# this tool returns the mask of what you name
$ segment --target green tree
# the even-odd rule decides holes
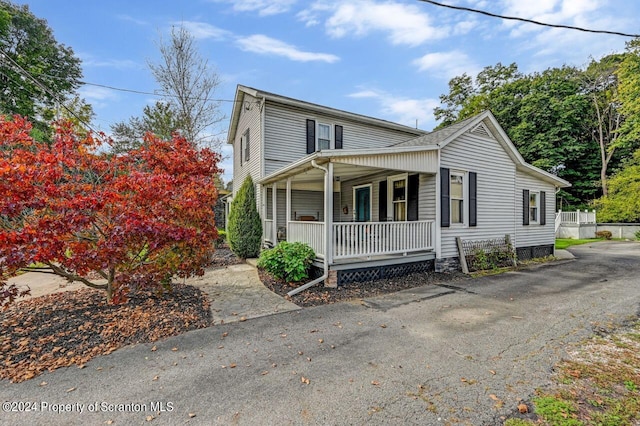
[[[611,54],[597,61],[593,59],[582,75],[584,91],[590,100],[593,111],[593,124],[592,137],[598,142],[600,157],[600,182],[604,196],[608,195],[607,174],[609,165],[614,157],[620,127],[623,122],[623,116],[619,108],[618,91],[618,81],[616,72],[624,56],[620,54]]]
[[[0,114],[9,115],[17,114],[29,117],[35,128],[45,135],[49,135],[48,121],[51,117],[50,111],[58,109],[59,105],[74,97],[82,76],[80,61],[71,48],[57,42],[47,22],[34,16],[27,5],[16,5],[6,0],[0,0]]]
[[[168,103],[158,101],[152,106],[147,105],[143,109],[143,113],[141,117],[132,117],[127,121],[118,122],[111,126],[112,133],[111,152],[115,154],[119,154],[140,147],[143,142],[144,135],[149,132],[163,139],[170,139],[175,131],[179,131],[183,125],[177,114]]]
[[[598,211],[598,218],[599,222],[616,222],[635,223],[640,222],[640,187],[640,149],[634,153],[632,161],[631,159],[626,166],[613,176],[609,178],[609,195],[605,197],[600,198],[595,204]]]
[[[262,237],[262,223],[256,207],[256,201],[254,185],[251,176],[247,176],[241,187],[236,194],[232,202],[228,220],[227,233],[227,240],[232,251],[239,257],[244,259],[258,256],[260,249]]]
[[[618,96],[620,103],[620,110],[625,115],[625,120],[620,129],[620,135],[615,145],[621,147],[637,147],[640,142],[640,102],[637,101],[640,99],[640,39],[635,39],[627,43],[626,54],[617,71],[619,83],[618,90]]]
[[[519,72],[516,64],[505,66],[499,63],[494,66],[485,67],[474,80],[465,75],[450,80],[450,94],[440,96],[445,106],[434,111],[436,117],[443,119],[443,124],[450,124],[477,114],[484,110],[491,110],[523,156],[526,161],[572,182],[573,187],[561,193],[561,197],[571,204],[581,205],[598,196],[599,186],[599,166],[598,145],[592,136],[590,104],[582,84],[581,70],[571,67],[551,68],[539,73],[524,75]]]

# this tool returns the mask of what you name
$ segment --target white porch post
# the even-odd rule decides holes
[[[440,180],[442,177],[440,171],[439,164],[438,160],[438,168],[436,173],[435,186],[435,204],[436,208],[435,215],[435,236],[434,234],[435,241],[435,245],[436,259],[441,259],[441,195],[440,186],[441,188]],[[439,150],[438,152],[438,158],[439,156]]]
[[[325,196],[324,207],[325,238],[324,261],[327,265],[331,265],[333,261],[333,216],[333,183],[334,177],[333,170],[334,164],[330,161],[327,165],[327,172],[325,175],[325,183],[324,194]],[[330,277],[327,284],[331,286],[337,286],[337,282],[334,283]]]
[[[275,246],[277,243],[277,183],[272,183],[272,218],[273,220],[272,225],[273,245]]]
[[[286,223],[285,222],[286,228],[287,242],[289,239],[289,223],[291,220],[291,187],[292,179],[293,178],[289,177],[286,182],[286,213],[285,217]]]

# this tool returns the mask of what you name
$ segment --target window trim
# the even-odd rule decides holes
[[[333,134],[334,130],[334,123],[327,123],[316,121],[316,133],[315,138],[316,148],[316,152],[321,151],[320,144],[320,137],[319,139],[320,133],[320,126],[327,126],[329,129],[329,147],[325,149],[334,149],[335,143]]]
[[[528,214],[529,218],[529,225],[540,225],[540,191],[534,191],[530,190],[529,193]],[[536,208],[536,218],[535,220],[531,218],[531,210]],[[531,202],[532,197],[535,197],[535,205],[536,206],[532,207]]]
[[[449,219],[450,227],[467,227],[469,222],[469,212],[468,214],[469,207],[468,176],[468,172],[456,170],[450,170],[449,179]],[[455,176],[462,177],[462,198],[454,197],[451,188],[451,178]],[[453,200],[462,200],[462,213],[461,222],[453,222]]]
[[[246,163],[250,161],[250,128],[247,128],[243,134],[242,137],[243,142],[244,140],[244,148],[241,153],[241,160],[242,160]]]
[[[394,206],[396,202],[393,199],[393,182],[397,181],[404,180],[405,184],[405,199],[399,202],[405,202],[405,215],[404,219],[399,221],[403,222],[407,221],[408,213],[408,173],[403,173],[387,177],[387,205],[389,206],[387,209],[387,218],[390,217],[390,221],[394,222],[396,221],[394,218],[395,210]]]

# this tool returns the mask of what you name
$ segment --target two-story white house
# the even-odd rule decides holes
[[[555,193],[559,188],[571,186],[568,182],[526,163],[493,115],[488,111],[431,133],[395,123],[306,102],[239,85],[228,131],[228,143],[233,145],[233,170],[234,192],[249,174],[256,185],[257,206],[262,218],[265,246],[271,246],[282,240],[307,242],[315,251],[319,278],[331,285],[431,269],[442,270],[458,267],[457,236],[469,240],[491,239],[508,235],[520,259],[553,254],[555,238]]]

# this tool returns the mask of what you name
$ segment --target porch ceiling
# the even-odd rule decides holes
[[[390,170],[404,172],[415,172],[433,174],[437,173],[438,161],[438,154],[437,149],[417,149],[413,148],[395,149],[386,148],[374,150],[341,150],[321,151],[310,155],[260,180],[260,184],[270,184],[275,183],[284,186],[286,179],[291,178],[293,183],[301,185],[315,183],[322,183],[325,172],[312,166],[313,161],[324,168],[329,161],[334,164],[334,180],[346,181],[358,177],[375,173],[384,170]]]

